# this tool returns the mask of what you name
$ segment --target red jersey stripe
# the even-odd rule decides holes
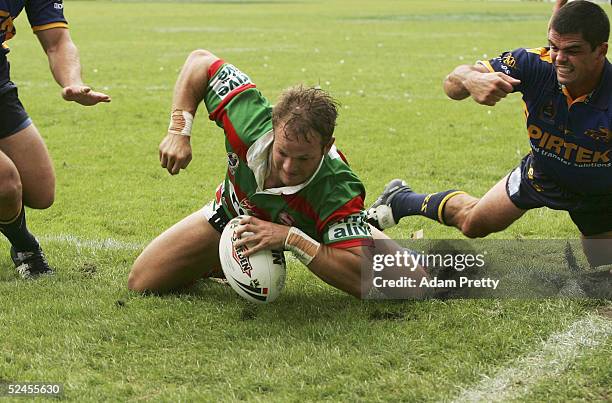
[[[327,219],[321,222],[317,222],[317,229],[320,233],[330,222],[338,221],[351,214],[359,213],[364,210],[363,195],[358,195],[352,199],[343,206],[338,209],[331,214]]]
[[[229,118],[227,111],[223,110],[221,118],[226,135],[229,142],[232,148],[241,160],[246,161],[246,155],[249,147],[245,144],[239,136]]]

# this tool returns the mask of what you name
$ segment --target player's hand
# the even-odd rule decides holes
[[[485,105],[492,106],[504,98],[510,93],[514,91],[514,86],[520,85],[521,81],[501,72],[485,73],[474,72],[465,82],[465,86],[474,100],[478,103]]]
[[[179,173],[181,169],[186,169],[192,159],[192,151],[190,141],[190,136],[168,133],[159,145],[159,156],[162,168],[166,168],[171,175],[175,175]]]
[[[62,92],[62,96],[64,100],[69,101],[73,101],[85,106],[90,106],[95,105],[101,102],[109,103],[111,100],[110,96],[99,92],[93,91],[90,87],[82,85],[72,85],[63,88]]]
[[[243,218],[240,222],[241,226],[235,232],[237,238],[240,238],[236,242],[236,246],[248,245],[248,249],[243,255],[249,256],[261,250],[270,249],[283,250],[285,242],[289,232],[290,227],[283,225],[273,223],[250,216]]]

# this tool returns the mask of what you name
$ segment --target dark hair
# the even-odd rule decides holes
[[[553,16],[551,23],[551,29],[562,35],[579,33],[591,46],[592,50],[609,39],[610,27],[608,16],[600,6],[589,1],[581,0],[576,0],[565,5],[558,10]]]
[[[338,114],[338,108],[339,104],[326,92],[317,88],[306,88],[300,85],[286,89],[281,95],[277,103],[273,108],[272,115],[272,119],[274,127],[284,124],[283,128],[285,135],[292,135],[309,141],[309,136],[316,134],[321,135],[321,146],[327,145],[330,141],[334,131]]]

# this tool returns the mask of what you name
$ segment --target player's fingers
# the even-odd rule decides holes
[[[182,165],[182,161],[179,160],[181,159],[175,159],[174,164],[173,163],[171,174],[174,175],[179,174]]]
[[[497,87],[491,92],[490,97],[497,97],[499,98],[504,97],[508,94],[507,93],[504,89]]]
[[[517,79],[506,74],[501,74],[500,76],[502,79],[503,83],[505,83],[508,85],[504,85],[504,88],[511,88],[509,92],[513,90],[515,85],[516,86],[518,85],[522,82],[521,81]]]
[[[181,167],[183,169],[187,168],[192,159],[192,155],[190,154],[186,156],[182,162]]]
[[[160,160],[161,166],[162,168],[166,168],[168,163],[168,157],[165,151],[162,151],[161,146],[160,144]]]
[[[249,256],[254,254],[264,249],[265,249],[265,245],[264,245],[260,242],[255,245],[253,245],[251,244],[248,249],[244,252],[244,255],[248,257]],[[253,241],[248,241],[251,242]]]

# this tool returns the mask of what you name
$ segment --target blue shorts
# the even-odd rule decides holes
[[[31,120],[20,101],[18,97],[18,92],[16,87],[10,82],[0,87],[0,138],[5,138],[10,136],[27,127],[32,124]]]
[[[590,236],[612,231],[612,194],[596,195],[584,195],[575,193],[561,187],[548,177],[535,166],[532,154],[528,154],[510,174],[506,184],[506,191],[511,200],[516,207],[526,210],[543,207],[547,207],[552,209],[568,211],[571,218],[583,235]]]

